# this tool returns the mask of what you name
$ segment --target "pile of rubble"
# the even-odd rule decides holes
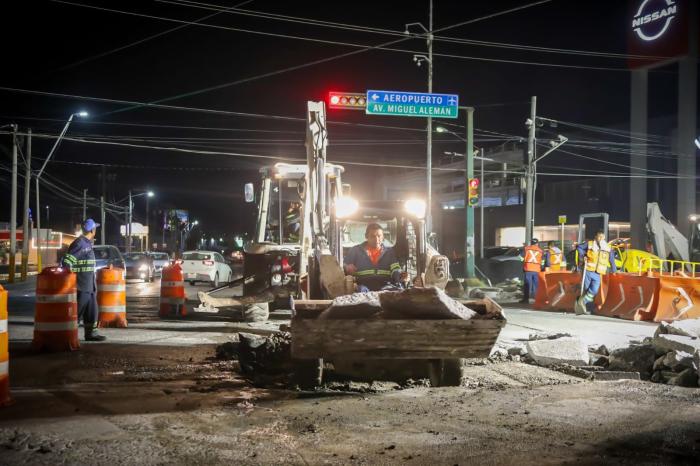
[[[545,335],[532,334],[524,345],[512,347],[507,350],[497,348],[496,353],[507,351],[506,355],[512,360],[515,355],[521,361],[552,368],[593,380],[616,380],[625,379],[648,380],[652,382],[687,387],[698,387],[700,383],[700,319],[690,319],[667,323],[662,323],[657,329],[654,336],[624,348],[620,348],[610,351],[604,346],[590,348],[580,339],[567,334]]]

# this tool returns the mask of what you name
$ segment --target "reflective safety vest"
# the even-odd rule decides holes
[[[91,293],[96,291],[96,283],[95,270],[96,262],[91,240],[82,235],[72,242],[61,262],[62,266],[68,268],[77,275],[77,287],[78,291]]]
[[[599,245],[596,241],[588,241],[586,256],[586,271],[595,272],[601,275],[605,275],[610,264],[611,247],[606,241],[602,241]]]
[[[548,248],[548,255],[549,267],[551,271],[556,271],[560,270],[562,261],[562,257],[563,255],[561,251],[558,247]]]
[[[365,242],[351,248],[344,259],[345,264],[353,264],[357,269],[354,274],[357,283],[366,287],[371,291],[378,291],[388,284],[398,282],[401,271],[401,267],[395,255],[393,248],[383,246],[377,263],[373,264],[367,253],[366,249],[367,243]]]
[[[524,265],[523,270],[526,272],[540,272],[542,268],[542,264],[543,252],[538,245],[531,245],[524,248]]]

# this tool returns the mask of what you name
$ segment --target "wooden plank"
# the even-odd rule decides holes
[[[487,357],[506,321],[494,320],[360,320],[330,320],[298,319],[292,321],[292,356],[296,358],[329,357],[334,356],[372,358],[434,358],[457,357]]]

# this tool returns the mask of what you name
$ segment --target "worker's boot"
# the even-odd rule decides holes
[[[95,329],[91,327],[86,327],[85,330],[85,341],[92,341],[101,342],[107,340],[106,336],[99,334],[96,329]]]
[[[588,314],[586,307],[585,299],[582,295],[581,297],[577,298],[574,305],[574,310],[577,316],[578,315],[584,315]]]

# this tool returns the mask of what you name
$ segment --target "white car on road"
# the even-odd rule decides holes
[[[212,287],[216,287],[220,284],[232,281],[233,275],[231,268],[225,261],[221,254],[213,251],[185,251],[182,256],[181,263],[184,279],[193,285],[197,282],[209,282]]]

